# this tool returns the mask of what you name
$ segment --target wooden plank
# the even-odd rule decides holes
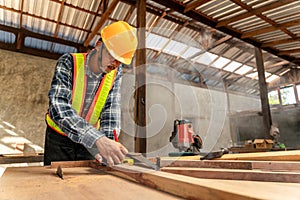
[[[0,156],[0,164],[4,164],[21,163],[26,163],[39,162],[43,162],[44,156],[42,155],[38,155],[34,154],[36,155],[23,155],[25,156],[19,155],[5,155]]]
[[[300,171],[300,162],[294,161],[255,161],[233,160],[183,160],[165,159],[161,159],[160,162],[160,167],[187,167],[208,168],[212,168],[233,169],[245,169],[249,170],[256,169],[262,170],[277,171]]]
[[[252,169],[252,165],[251,162],[238,161],[234,161],[210,160],[183,160],[165,159],[161,159],[160,162],[160,167],[189,167],[208,168],[215,168],[234,169]]]
[[[178,167],[166,167],[161,169],[161,171],[177,174],[179,174],[199,178],[218,179],[237,180],[260,181],[276,182],[295,183],[300,183],[300,173],[294,172],[272,172],[268,171],[248,170],[225,169],[198,168]]]
[[[252,169],[268,170],[273,171],[299,171],[300,173],[300,162],[296,162],[280,161],[273,161],[269,162],[259,161],[255,161],[257,162],[252,162]]]
[[[249,160],[272,161],[300,161],[300,150],[292,150],[288,151],[284,151],[264,152],[251,153],[231,154],[226,154],[219,158],[215,160]]]
[[[300,197],[299,183],[285,183],[267,182],[267,183],[256,181],[223,180],[217,179],[204,179],[169,173],[160,171],[156,171],[133,166],[118,165],[112,169],[104,168],[97,165],[92,166],[92,167],[138,183],[172,194],[177,195],[186,199],[207,199],[211,200],[220,199],[237,199],[241,200],[248,199],[271,199],[269,200],[296,199]]]
[[[288,151],[282,151],[262,152],[250,153],[230,154],[226,154],[219,158],[213,159],[216,160],[243,160],[262,161],[300,161],[300,150],[290,150]],[[184,157],[177,157],[179,158],[174,157],[171,159],[186,160],[200,160],[200,156],[188,156]]]
[[[22,167],[18,168],[15,167],[11,168],[7,168],[4,174],[0,179],[0,200],[19,200],[17,199],[25,200],[51,200],[55,199],[60,200],[91,200],[100,199],[104,200],[111,199],[111,200],[118,199],[126,200],[139,199],[142,197],[144,199],[150,199],[177,200],[181,198],[134,183],[100,171],[95,169],[82,167],[68,168],[63,169],[64,173],[64,179],[60,179],[55,173],[56,169],[45,167]]]
[[[66,168],[81,167],[89,167],[91,162],[95,162],[92,160],[83,160],[81,161],[61,161],[51,162],[51,163],[50,167],[52,168],[56,168],[60,165],[62,168]]]

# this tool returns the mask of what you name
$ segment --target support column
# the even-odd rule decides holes
[[[263,119],[264,129],[265,138],[271,138],[269,133],[272,123],[270,108],[268,100],[268,93],[267,84],[265,78],[263,59],[262,52],[260,48],[255,47],[255,52],[257,69],[259,81],[260,93],[261,103]]]
[[[137,26],[138,44],[138,48],[136,52],[135,79],[136,90],[135,91],[135,121],[136,125],[135,144],[135,152],[146,153],[147,151],[147,145],[146,122],[146,65],[146,47],[145,43],[146,43],[145,37],[146,15],[146,0],[137,0],[136,4],[137,10]]]

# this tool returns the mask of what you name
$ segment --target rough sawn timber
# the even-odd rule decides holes
[[[273,161],[300,161],[300,150],[291,150],[287,151],[279,151],[263,152],[251,153],[231,154],[226,154],[219,158],[215,160],[250,160]]]
[[[230,154],[225,154],[220,158],[216,158],[213,160],[243,160],[262,161],[300,161],[300,150],[289,150],[287,151],[278,151],[262,152],[250,153]],[[186,156],[182,157],[179,157],[176,159],[181,160],[200,160],[200,156]],[[173,157],[173,159],[176,158],[177,157]]]
[[[286,199],[293,200],[300,199],[300,184],[296,183],[284,183],[270,182],[248,181],[230,180],[214,179],[205,179],[192,177],[147,169],[135,166],[122,165],[118,165],[113,168],[107,168],[92,162],[91,167],[101,170],[106,172],[144,185],[188,199],[198,199],[217,200],[234,199],[238,200],[251,199],[262,199],[279,200]]]
[[[186,160],[170,159],[166,158],[166,159],[162,158],[160,161],[160,167],[188,167],[207,168],[211,168],[234,169],[244,169],[251,170],[256,169],[272,171],[299,171],[300,173],[300,162],[296,161],[261,161],[239,160]]]
[[[59,178],[56,174],[56,168],[44,167],[39,166],[39,167],[8,167],[0,179],[0,200],[71,200],[111,200],[120,199],[124,200],[143,199],[179,200],[179,197],[144,186],[100,171],[89,167],[62,167],[64,174],[64,179]]]
[[[237,180],[260,181],[275,182],[296,183],[300,183],[300,172],[273,172],[269,171],[251,170],[224,169],[201,168],[181,167],[166,167],[161,169],[161,171],[178,174],[195,177],[200,178],[216,179]]]

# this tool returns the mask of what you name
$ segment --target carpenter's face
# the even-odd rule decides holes
[[[118,67],[121,63],[121,62],[117,60],[113,57],[112,57],[108,51],[105,46],[103,46],[102,57],[102,67],[105,72],[108,73],[112,70],[113,70]]]

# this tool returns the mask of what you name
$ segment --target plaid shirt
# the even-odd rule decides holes
[[[95,145],[96,140],[105,135],[109,138],[114,139],[113,130],[116,129],[118,134],[120,131],[120,123],[121,113],[120,109],[121,95],[122,65],[118,67],[114,84],[107,98],[107,100],[103,108],[100,116],[101,122],[99,131],[96,129],[85,120],[85,119],[78,115],[74,109],[72,109],[72,101],[71,103],[72,95],[73,71],[73,58],[71,54],[64,54],[57,62],[55,71],[50,90],[48,94],[49,98],[49,112],[50,116],[67,136],[74,142],[83,144],[87,149],[92,148],[95,150],[96,146]],[[104,75],[105,74],[95,74],[88,68],[89,55],[87,55],[86,69],[87,81],[87,88],[84,103],[83,113],[86,114],[98,88]]]

